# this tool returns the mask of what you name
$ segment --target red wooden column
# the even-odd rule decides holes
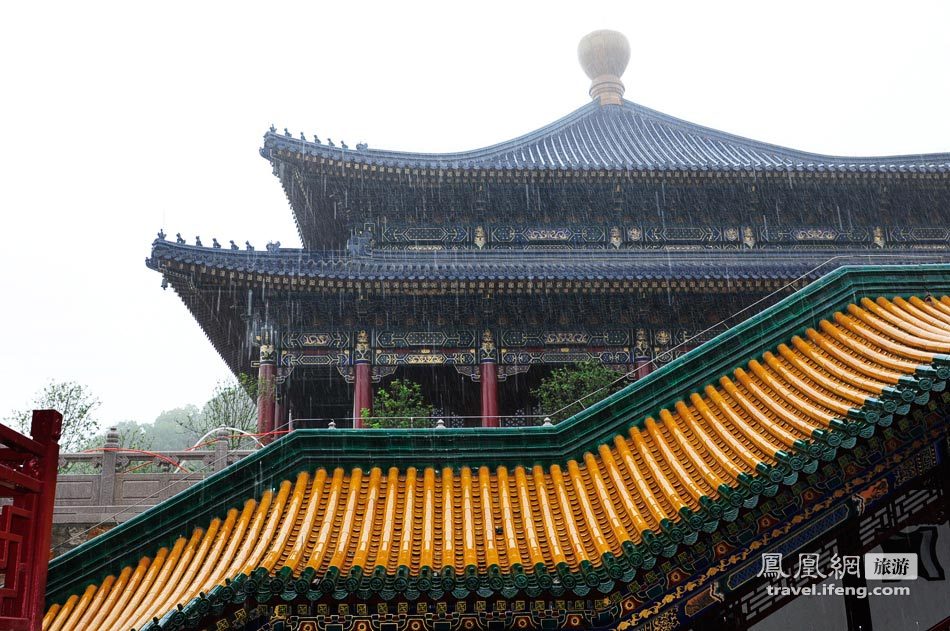
[[[62,416],[54,410],[33,410],[31,439],[0,423],[0,445],[4,454],[0,467],[0,497],[11,500],[0,505],[0,571],[5,577],[4,589],[0,589],[0,629],[20,629],[26,631],[40,631],[45,610],[45,598],[56,484]]]
[[[495,361],[481,361],[480,366],[482,427],[500,427],[500,420],[498,414],[497,371],[497,365]]]
[[[369,339],[366,331],[360,331],[357,335],[357,342],[354,354],[354,390],[352,419],[354,428],[363,428],[363,409],[368,410],[370,415],[372,414],[372,405],[373,399]]]
[[[273,345],[268,343],[262,343],[260,347],[260,357],[258,381],[258,434],[265,434],[274,430],[276,381],[276,359]],[[272,436],[264,436],[260,439],[266,443],[272,440]]]
[[[368,410],[368,414],[372,415],[372,386],[370,370],[371,366],[368,361],[358,361],[354,367],[354,380],[353,417],[353,428],[363,428],[363,409]]]
[[[479,353],[479,361],[481,389],[481,421],[482,427],[500,427],[497,385],[497,366],[498,354],[493,341],[491,330],[484,330],[482,337],[482,343]]]
[[[634,362],[634,366],[636,377],[637,379],[641,379],[653,372],[654,366],[651,362],[651,358],[648,356],[637,356]]]
[[[32,561],[34,572],[31,583],[30,606],[30,619],[40,629],[45,610],[45,599],[48,565],[51,547],[51,532],[53,519],[58,467],[59,446],[58,441],[61,435],[62,415],[56,410],[33,410],[31,426],[31,435],[42,447],[43,452],[37,464],[37,470],[42,487],[35,504]]]

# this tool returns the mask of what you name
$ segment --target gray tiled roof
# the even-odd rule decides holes
[[[384,166],[430,168],[467,168],[554,170],[575,169],[700,171],[775,171],[930,172],[950,173],[950,153],[879,157],[841,157],[809,153],[751,140],[684,121],[625,100],[621,106],[602,106],[591,102],[558,121],[519,138],[481,149],[463,152],[436,154],[400,152],[366,148],[342,148],[295,138],[272,130],[265,135],[262,156],[272,159],[271,150],[284,149],[303,154]]]
[[[216,249],[159,241],[154,242],[148,266],[158,270],[163,262],[175,262],[238,272],[320,279],[364,281],[389,280],[417,280],[440,281],[467,280],[503,281],[512,280],[613,280],[712,279],[774,279],[817,278],[842,265],[862,264],[947,262],[947,252],[924,252],[886,253],[858,249],[774,251],[762,250],[631,251],[597,250],[563,252],[508,251],[374,252],[368,256],[283,248],[276,252]]]

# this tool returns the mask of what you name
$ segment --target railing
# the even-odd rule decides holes
[[[0,629],[40,631],[44,613],[54,497],[57,477],[57,460],[62,421],[62,416],[54,410],[38,410],[33,412],[30,438],[0,424],[0,497],[3,504],[0,516]]]
[[[377,423],[383,428],[418,429],[440,429],[481,428],[486,419],[497,419],[500,427],[521,427],[544,426],[553,424],[548,414],[522,414],[493,416],[473,415],[436,414],[431,416],[367,416],[362,418],[363,428],[374,428]],[[325,417],[323,418],[295,418],[290,421],[289,426],[291,430],[352,428],[352,417]]]
[[[227,430],[219,430],[213,442],[204,449],[155,452],[122,448],[114,431],[108,432],[105,446],[100,450],[81,453],[61,454],[59,458],[60,476],[56,494],[54,522],[58,524],[91,524],[112,525],[123,522],[252,453],[253,450],[231,448],[232,433]]]
[[[60,473],[56,493],[54,525],[77,525],[109,527],[127,521],[147,509],[251,454],[254,450],[230,448],[234,437],[229,430],[219,430],[206,448],[177,451],[151,451],[123,448],[115,431],[110,430],[104,448],[86,452],[60,454],[58,459]],[[472,427],[480,425],[481,417],[450,417],[416,417],[417,429]],[[536,415],[500,417],[501,427],[519,427],[550,424],[550,420]],[[293,424],[295,429],[337,427],[332,419],[297,419]],[[83,541],[68,541],[61,547],[68,548]]]
[[[124,448],[120,445],[118,433],[111,429],[103,448],[85,452],[60,454],[58,459],[60,475],[56,493],[54,524],[61,525],[112,526],[126,521],[194,484],[251,454],[254,450],[230,448],[234,435],[227,429],[218,430],[213,441],[205,444],[205,448],[176,451],[152,451]],[[418,429],[480,427],[482,416],[435,416],[412,418],[409,425]],[[519,427],[550,424],[550,419],[535,415],[499,416],[501,427]],[[293,429],[335,428],[338,424],[332,419],[294,419]],[[69,541],[61,547],[67,548],[82,541]],[[386,417],[387,421],[407,420],[400,417]],[[339,419],[341,427],[351,419]]]

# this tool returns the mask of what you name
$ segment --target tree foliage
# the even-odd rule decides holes
[[[151,444],[151,449],[157,451],[174,451],[187,449],[194,444],[196,437],[190,433],[183,431],[178,419],[188,419],[196,416],[201,412],[193,403],[185,406],[162,411],[153,422],[141,424],[142,430],[146,435]]]
[[[533,391],[543,411],[549,415],[553,422],[559,422],[586,408],[626,385],[620,374],[597,362],[582,362],[569,366],[556,369],[540,383],[539,387]]]
[[[96,432],[99,425],[93,414],[102,402],[91,393],[87,386],[73,381],[50,382],[36,395],[30,405],[24,409],[13,411],[7,420],[14,427],[22,433],[29,435],[31,427],[33,409],[55,409],[63,415],[62,434],[59,442],[61,453],[74,452],[83,448]]]
[[[370,426],[376,428],[424,427],[430,426],[429,419],[434,411],[433,406],[427,402],[422,393],[420,384],[407,379],[395,379],[375,392],[373,403],[374,407]],[[364,408],[363,413],[364,419],[369,416],[368,411]]]
[[[141,424],[135,421],[127,420],[113,425],[119,436],[118,440],[120,448],[138,450],[153,450],[154,438],[150,430],[150,424]],[[83,448],[85,450],[101,448],[106,444],[108,432],[112,430],[107,429],[92,436]]]
[[[174,421],[190,436],[192,443],[216,428],[228,427],[254,434],[257,430],[257,409],[256,396],[258,384],[256,379],[242,374],[239,378],[220,382],[216,386],[211,397],[204,405],[199,412],[192,406],[184,413],[177,416]],[[241,439],[236,438],[232,440],[232,447],[236,447]]]

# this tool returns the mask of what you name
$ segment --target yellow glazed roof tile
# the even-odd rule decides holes
[[[614,578],[652,563],[651,559],[696,540],[697,533],[732,517],[746,499],[796,475],[826,450],[849,445],[889,419],[889,414],[908,399],[895,387],[950,350],[950,298],[864,299],[713,383],[576,459],[548,466],[429,468],[339,468],[304,471],[177,541],[49,609],[42,626],[49,631],[88,628],[119,630],[137,628],[242,576],[244,581],[305,578],[313,590],[327,594],[368,584],[376,589],[479,589],[513,580],[516,587],[532,579],[543,587],[552,575],[569,585],[603,572]]]

